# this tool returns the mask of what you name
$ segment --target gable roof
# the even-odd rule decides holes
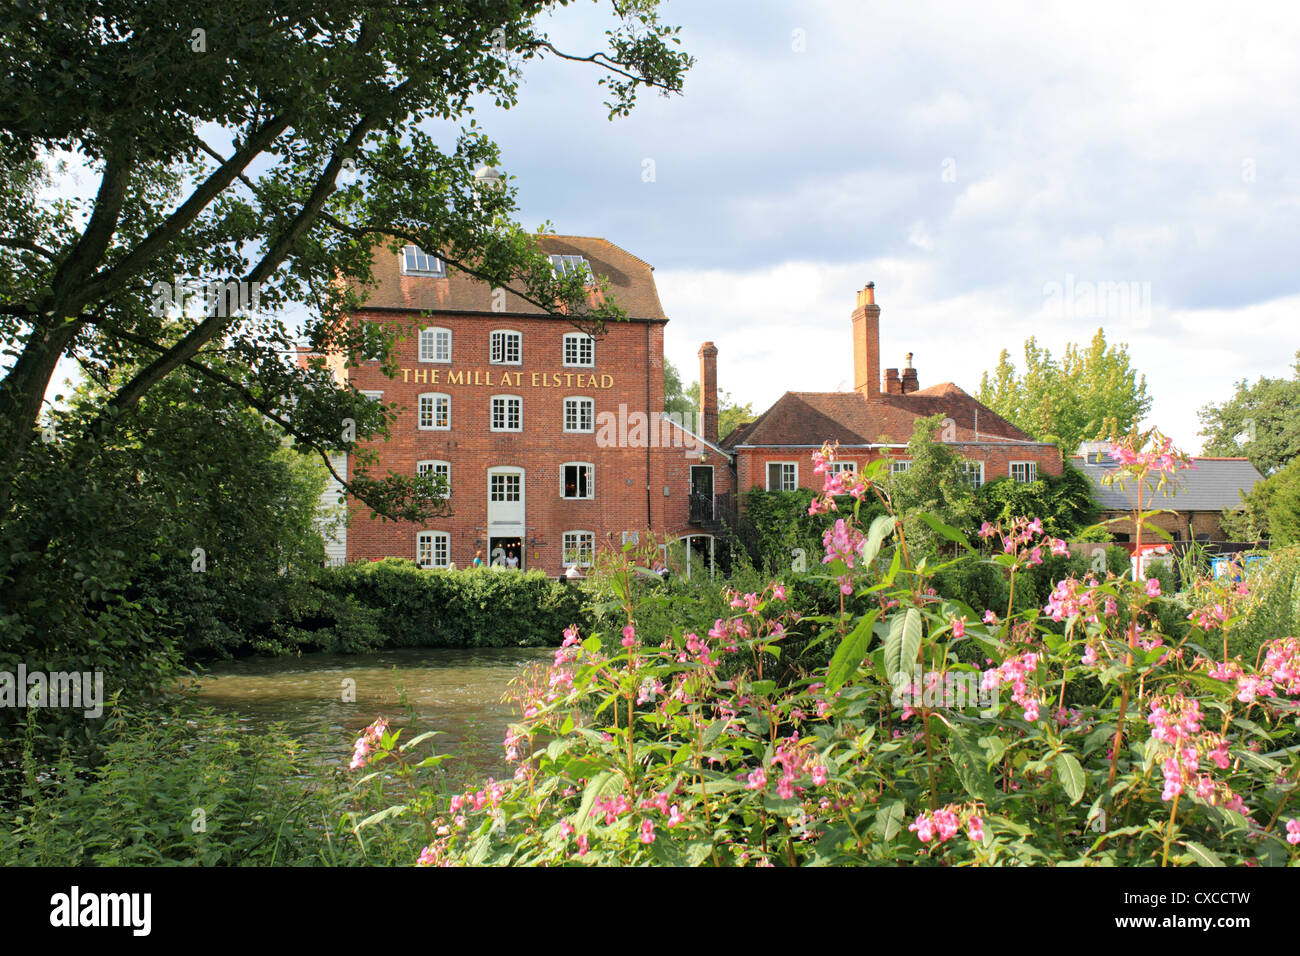
[[[494,298],[492,288],[486,283],[448,265],[446,277],[402,275],[400,254],[381,246],[374,249],[372,267],[375,284],[369,288],[362,308],[411,310],[425,312],[496,312],[545,315],[545,311],[509,291],[505,293],[503,309]],[[538,237],[538,246],[545,255],[577,255],[586,258],[596,276],[608,278],[610,295],[630,319],[667,322],[652,275],[654,267],[605,239],[592,237],[545,235]],[[591,298],[595,305],[597,292]]]
[[[1167,484],[1164,492],[1156,495],[1149,506],[1170,508],[1179,511],[1218,511],[1241,507],[1241,492],[1248,492],[1263,477],[1247,458],[1191,458],[1195,468],[1180,469]],[[1103,485],[1102,478],[1115,470],[1115,459],[1104,458],[1101,464],[1091,463],[1082,456],[1071,456],[1070,463],[1089,477],[1094,486],[1096,500],[1102,509],[1108,511],[1130,511],[1134,506],[1135,489],[1123,490],[1117,484]]]
[[[752,423],[735,429],[721,443],[729,449],[743,445],[818,446],[828,440],[847,445],[886,444],[905,444],[911,439],[916,418],[940,414],[953,420],[956,443],[1000,442],[1039,444],[954,384],[949,382],[905,394],[884,393],[870,400],[858,392],[788,392]]]

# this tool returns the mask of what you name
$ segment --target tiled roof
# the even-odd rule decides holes
[[[883,394],[869,401],[860,392],[788,392],[752,423],[735,430],[721,443],[730,449],[742,445],[819,445],[828,439],[842,444],[907,443],[912,437],[915,419],[940,414],[953,420],[956,442],[1028,442],[1033,440],[952,383],[944,383],[906,394]]]
[[[406,276],[401,273],[401,256],[381,247],[375,251],[372,269],[376,283],[369,291],[364,307],[439,312],[502,312],[517,314],[545,314],[544,310],[507,291],[503,308],[495,306],[491,286],[449,266],[445,278],[429,276]],[[563,254],[584,256],[596,275],[609,278],[609,291],[615,302],[632,319],[667,320],[658,296],[650,266],[642,260],[603,238],[547,235],[538,238],[539,249],[547,255]]]
[[[1144,491],[1144,507],[1169,508],[1181,511],[1218,511],[1238,508],[1241,504],[1241,492],[1248,492],[1262,477],[1247,458],[1192,458],[1195,468],[1180,469],[1172,480],[1167,483],[1165,491],[1148,502],[1149,495]],[[1122,490],[1118,484],[1102,485],[1101,478],[1114,471],[1114,464],[1088,464],[1082,456],[1073,456],[1070,463],[1086,474],[1094,484],[1098,504],[1106,511],[1128,511],[1133,508],[1136,489]]]

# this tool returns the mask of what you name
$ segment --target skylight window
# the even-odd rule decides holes
[[[557,254],[550,256],[550,261],[555,272],[562,277],[577,273],[585,273],[589,284],[594,284],[594,275],[588,262],[584,257],[576,255],[567,255]]]

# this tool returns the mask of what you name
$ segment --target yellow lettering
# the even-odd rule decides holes
[[[538,387],[539,381],[540,373],[536,372],[531,372],[531,387]]]
[[[416,369],[415,372],[414,379],[415,383],[427,383],[427,369]]]
[[[612,376],[604,373],[601,377],[601,385],[600,387],[605,389],[612,388],[613,384]]]
[[[571,387],[571,380],[573,377],[573,373],[565,373],[565,388]]]
[[[430,377],[430,383],[435,385],[439,384],[439,374],[440,370],[436,369],[432,369],[429,373]]]
[[[447,384],[466,384],[465,379],[465,370],[449,370],[448,373]]]
[[[403,377],[403,382],[406,383],[409,381],[409,377],[410,369],[406,368],[401,369]]]

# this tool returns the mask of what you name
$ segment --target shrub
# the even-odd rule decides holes
[[[863,527],[855,514],[828,548],[824,579],[877,606],[854,615],[823,672],[782,685],[763,666],[781,651],[795,622],[787,587],[777,582],[749,594],[724,593],[730,613],[704,634],[644,624],[631,568],[609,576],[621,609],[617,633],[584,636],[570,629],[551,666],[528,675],[517,687],[524,713],[505,738],[506,758],[518,765],[513,782],[485,781],[445,800],[417,785],[420,765],[397,735],[376,729],[357,744],[372,788],[397,775],[406,787],[358,828],[435,834],[418,856],[420,864],[842,864],[1284,865],[1297,862],[1300,821],[1284,813],[1300,770],[1300,758],[1276,747],[1296,733],[1300,639],[1274,638],[1262,663],[1198,658],[1181,634],[1161,632],[1159,597],[1143,581],[1063,578],[1044,604],[982,621],[960,620],[969,609],[932,591],[934,569],[899,545],[885,568],[873,561],[904,524],[891,515]],[[995,532],[1007,545],[987,559],[970,550],[962,560],[989,564],[1015,587],[1055,543],[1025,518]],[[1235,601],[1232,587],[1198,581],[1189,629],[1217,628],[1213,607]],[[1176,466],[1156,437],[1152,451],[1135,441],[1125,470],[1142,482]],[[926,521],[932,532],[961,546],[963,533],[939,521]],[[973,644],[990,660],[965,664],[955,651]],[[882,468],[870,465],[856,480],[874,487]],[[1009,692],[989,702],[981,694],[1000,687]]]
[[[319,757],[279,731],[251,734],[234,719],[206,710],[176,710],[147,714],[116,708],[108,710],[103,763],[90,773],[80,771],[67,754],[52,768],[37,760],[28,741],[20,803],[0,824],[0,855],[12,864],[45,866],[220,865],[266,865],[341,864],[360,861],[355,842],[339,820],[351,797],[334,770],[317,765]],[[28,711],[30,731],[40,719],[40,711]]]

